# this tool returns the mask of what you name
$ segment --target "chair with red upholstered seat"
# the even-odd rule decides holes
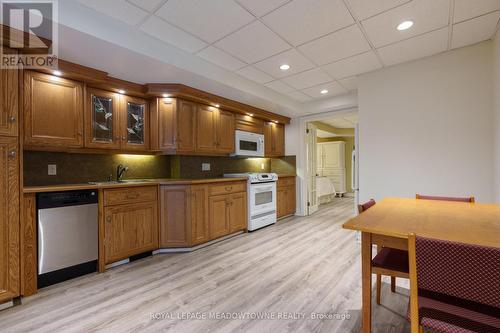
[[[439,240],[409,235],[409,243],[411,296],[408,316],[411,320],[411,333],[422,331],[422,327],[438,332],[482,332],[487,333],[500,332],[500,248],[487,247]]]
[[[372,260],[372,273],[377,275],[376,284],[376,300],[377,304],[380,304],[381,292],[381,279],[382,275],[391,276],[391,291],[395,293],[396,281],[396,277],[404,278],[408,278],[408,252],[404,250],[385,247],[380,248],[377,244],[377,254]],[[360,214],[367,210],[376,204],[375,200],[372,199],[367,202],[358,206],[358,210]]]
[[[476,199],[472,196],[468,197],[450,197],[432,196],[416,194],[416,199],[431,200],[448,201],[461,202],[474,203]]]

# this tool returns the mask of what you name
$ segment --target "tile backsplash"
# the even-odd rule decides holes
[[[128,155],[122,154],[109,155],[103,154],[82,154],[60,153],[24,151],[24,186],[31,186],[82,183],[93,181],[106,181],[111,174],[114,180],[116,176],[116,168],[119,163],[130,167],[124,175],[124,179],[173,178],[184,178],[189,179],[212,178],[220,177],[225,173],[260,172],[275,172],[279,174],[288,174],[295,173],[296,156],[288,156],[280,158],[247,158],[225,157],[181,156]],[[55,164],[57,169],[57,176],[48,176],[48,164]],[[202,171],[202,163],[210,164],[210,171]]]

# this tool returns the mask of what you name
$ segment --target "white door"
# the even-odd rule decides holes
[[[307,215],[310,215],[317,211],[319,207],[319,201],[317,195],[316,185],[317,159],[317,139],[316,135],[317,129],[313,124],[309,123],[307,125],[307,133],[306,137],[307,143],[306,147],[307,151],[307,182],[308,186],[307,207]]]

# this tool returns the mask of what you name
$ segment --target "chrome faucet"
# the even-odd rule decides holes
[[[123,173],[129,169],[127,166],[122,166],[124,165],[120,164],[117,167],[117,180],[118,182],[122,181]]]

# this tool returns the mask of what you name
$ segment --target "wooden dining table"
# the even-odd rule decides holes
[[[371,332],[372,276],[371,264],[372,256],[372,245],[408,250],[408,234],[413,233],[418,236],[471,244],[500,248],[500,205],[415,199],[399,198],[386,198],[361,214],[345,223],[342,228],[361,231],[362,291],[362,317],[363,333]]]

